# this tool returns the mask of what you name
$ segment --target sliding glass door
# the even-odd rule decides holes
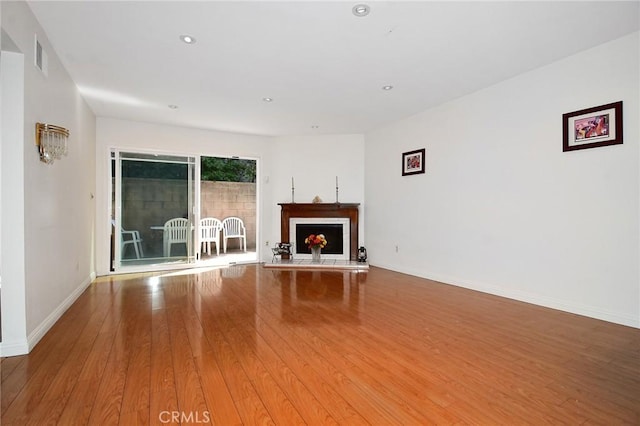
[[[195,157],[187,156],[127,152],[115,150],[112,153],[112,270],[117,271],[123,269],[151,269],[149,265],[163,265],[172,264],[181,265],[193,263],[196,259],[195,246],[197,231],[195,178],[199,168]]]
[[[221,266],[238,263],[252,263],[258,261],[257,242],[258,228],[257,177],[257,161],[253,159],[158,154],[150,152],[136,152],[113,149],[111,155],[112,183],[111,216],[111,270],[115,272],[131,272],[184,267],[193,264],[200,266]]]

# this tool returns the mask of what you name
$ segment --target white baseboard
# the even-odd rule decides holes
[[[446,284],[469,289],[536,305],[609,322],[636,328],[640,328],[640,318],[636,318],[629,316],[621,315],[615,312],[606,311],[593,307],[541,296],[529,293],[507,289],[483,283],[465,280],[456,277],[446,276],[420,271],[409,268],[404,268],[382,263],[372,264],[371,265],[410,275],[435,281]]]
[[[89,277],[82,282],[51,314],[30,333],[27,340],[28,344],[28,351],[29,353],[42,338],[77,299],[84,291],[96,278],[96,273],[92,272]]]
[[[8,357],[22,355],[29,353],[29,348],[27,340],[11,342],[0,342],[0,357]]]

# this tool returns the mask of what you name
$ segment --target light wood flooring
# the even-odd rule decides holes
[[[299,425],[445,425],[640,424],[640,330],[552,310],[372,267],[368,272],[268,270],[257,264],[197,272],[100,278],[88,288],[29,355],[2,359],[2,425],[133,425],[140,424]]]

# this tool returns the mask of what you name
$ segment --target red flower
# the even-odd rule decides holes
[[[310,234],[305,240],[305,244],[307,244],[310,249],[314,247],[319,246],[320,248],[324,248],[327,244],[327,240],[326,240],[324,235],[322,234],[314,235],[316,234]]]

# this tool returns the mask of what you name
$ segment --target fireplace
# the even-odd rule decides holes
[[[311,234],[317,235],[323,234],[328,242],[326,247],[322,248],[322,255],[324,259],[350,260],[350,222],[348,218],[290,218],[290,230],[289,241],[294,244],[294,257],[302,259],[310,259],[311,255],[310,250],[304,240]]]
[[[336,241],[342,238],[342,246],[341,255],[327,252],[338,248],[323,249],[323,257],[328,258],[349,260],[353,261],[357,260],[358,240],[358,203],[280,203],[281,209],[281,242],[289,242],[295,244],[294,257],[301,258],[310,257],[310,253],[304,244],[304,238],[313,232],[309,229],[317,229],[321,226],[327,226],[326,230],[333,236],[328,237],[326,232],[327,239],[331,245],[330,238]],[[297,241],[301,236],[302,244]],[[300,229],[296,227],[303,225]],[[311,228],[305,227],[311,225]],[[338,231],[340,227],[342,232]]]

